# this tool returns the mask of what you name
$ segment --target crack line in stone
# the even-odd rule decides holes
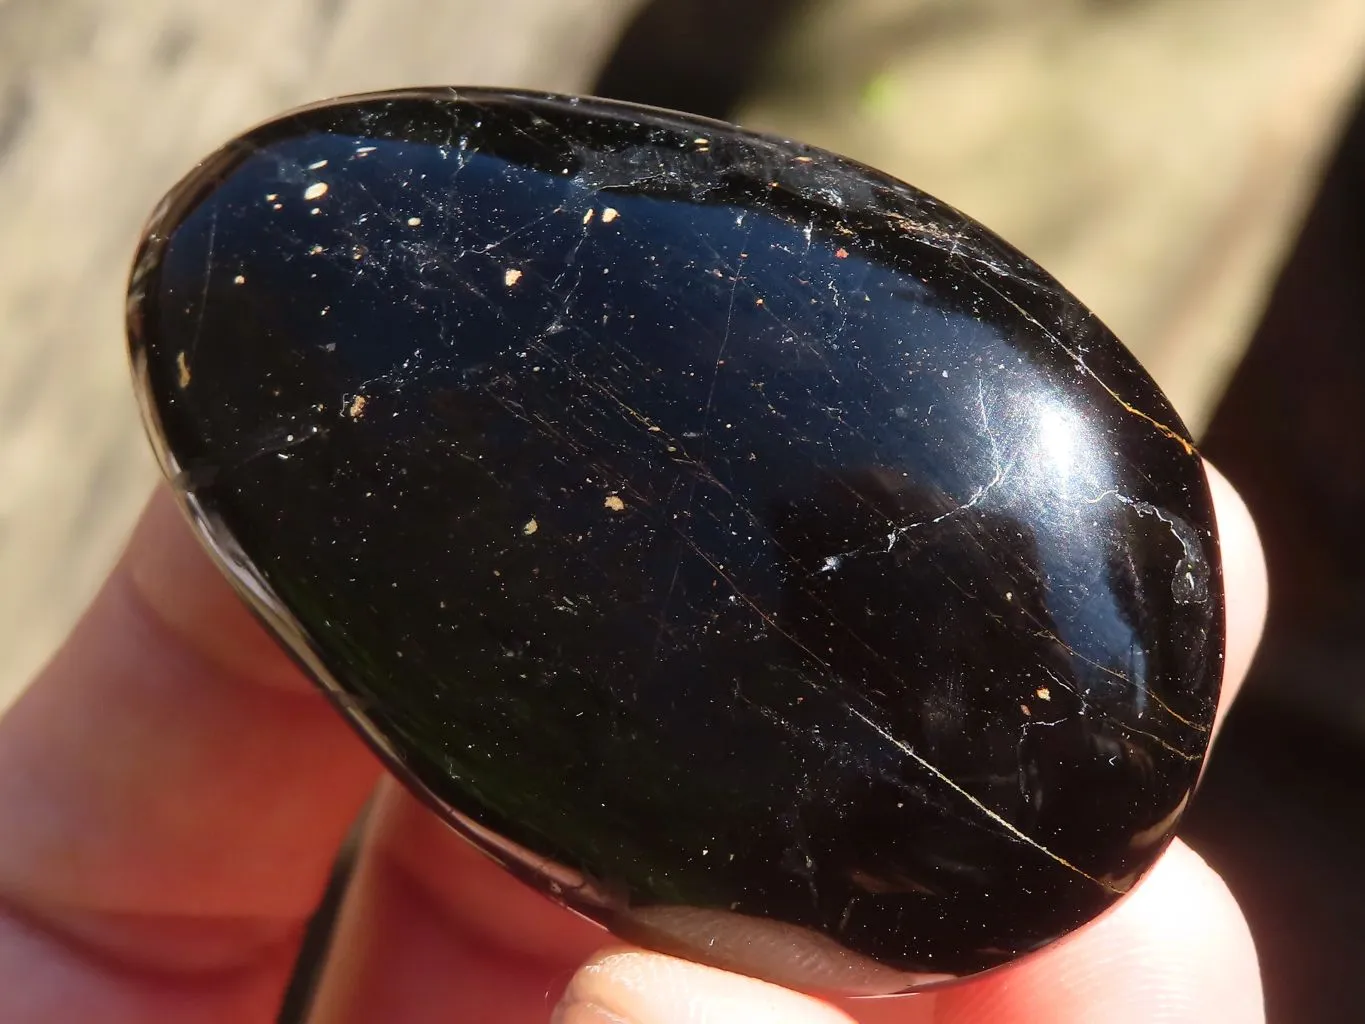
[[[1049,849],[977,799],[943,772],[918,754],[909,746],[901,741],[865,714],[846,704],[846,709],[858,719],[953,791],[967,800],[985,815],[1017,839],[1034,848],[1065,868],[1113,893],[1122,894],[1123,890],[1087,872]]]
[[[1137,682],[1127,675],[1084,656],[1065,642],[1053,631],[1044,629],[1039,631],[1038,636],[1055,642],[1072,657],[1104,673],[1144,692],[1147,697],[1178,722],[1198,732],[1207,733],[1211,731],[1211,727],[1193,721],[1179,714],[1168,705],[1148,686]]]
[[[1175,756],[1189,763],[1198,760],[1201,755],[1197,753],[1193,754],[1181,750],[1155,734],[1138,728],[1122,721],[1102,709],[1098,708],[1073,686],[1066,682],[1054,672],[1044,667],[1043,671],[1055,685],[1072,694],[1086,711],[1093,709],[1100,718],[1110,723],[1121,731],[1142,736],[1152,741]]]
[[[207,300],[213,268],[219,210],[215,207],[210,221],[206,260],[197,319],[189,351],[189,364],[194,365],[207,307]]]
[[[1026,311],[1019,303],[969,268],[963,267],[973,278],[1011,306],[1023,318],[1037,328],[1075,362],[1078,367],[1107,393],[1127,412],[1149,422],[1161,433],[1179,444],[1187,455],[1197,456],[1198,452],[1194,445],[1177,431],[1127,402],[1089,367],[1081,356],[1064,344],[1058,335],[1047,328],[1036,318]]]

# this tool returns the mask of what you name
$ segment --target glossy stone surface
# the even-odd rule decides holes
[[[132,277],[129,317],[134,364],[150,432],[202,538],[250,602],[400,774],[465,835],[542,890],[633,940],[790,983],[853,992],[899,991],[1004,964],[1085,924],[1128,889],[1165,846],[1199,773],[1222,671],[1223,607],[1217,547],[1203,466],[1170,405],[1114,337],[1039,267],[965,217],[904,185],[826,153],[665,112],[538,95],[436,90],[347,99],[285,116],[232,142],[179,184],[154,217]]]

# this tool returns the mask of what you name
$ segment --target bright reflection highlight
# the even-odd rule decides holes
[[[1039,407],[1035,437],[1034,470],[1050,487],[1063,494],[1073,493],[1074,485],[1093,486],[1095,473],[1093,442],[1083,418],[1074,410],[1059,402],[1048,402]]]

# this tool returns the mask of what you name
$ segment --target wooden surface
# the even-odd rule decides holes
[[[1023,245],[1100,310],[1154,368],[1185,411],[1200,419],[1250,324],[1365,53],[1365,5],[1358,0],[1134,0],[1124,4],[1053,0],[826,0],[811,4],[776,55],[766,83],[742,111],[746,122],[845,150],[943,195]],[[121,0],[0,0],[0,580],[0,708],[9,700],[69,627],[111,563],[155,476],[134,410],[122,342],[123,279],[142,219],[167,187],[220,141],[283,108],[338,93],[401,85],[447,82],[583,90],[639,0]]]

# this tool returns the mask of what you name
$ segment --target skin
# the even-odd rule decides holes
[[[748,1024],[1024,1024],[1209,1022],[1255,1024],[1264,1020],[1255,951],[1242,915],[1221,880],[1190,850],[1177,842],[1128,900],[1071,939],[1012,968],[926,996],[836,1003],[639,950],[610,947],[604,933],[527,891],[471,850],[384,776],[374,758],[247,614],[197,547],[165,491],[153,497],[118,567],[63,647],[0,724],[0,1017],[14,1024],[81,1021],[246,1024],[273,1022],[307,917],[322,893],[335,850],[369,797],[374,808],[312,1021],[406,1024],[441,1021],[669,1024],[732,1021]],[[1266,597],[1264,568],[1253,524],[1230,487],[1213,473],[1230,601],[1225,707],[1244,675],[1261,629]]]

